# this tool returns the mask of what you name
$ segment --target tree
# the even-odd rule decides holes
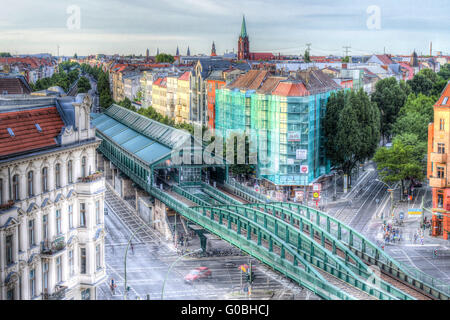
[[[438,75],[442,78],[447,81],[450,80],[450,63],[445,63],[447,64],[443,65],[438,73]]]
[[[173,56],[169,54],[162,53],[158,55],[157,55],[155,59],[157,63],[173,63],[175,60]]]
[[[391,185],[397,182],[401,182],[401,198],[402,198],[406,180],[413,179],[422,180],[424,177],[423,166],[415,157],[415,149],[410,145],[404,145],[401,140],[396,140],[391,148],[383,147],[378,149],[373,159],[376,163],[380,178],[386,183]]]
[[[0,57],[12,57],[10,53],[8,52],[0,52]]]
[[[406,146],[412,146],[412,156],[418,163],[422,163],[422,165],[426,165],[426,159],[425,157],[427,153],[427,142],[419,139],[418,135],[411,133],[402,133],[395,136],[393,140],[393,144],[400,143]]]
[[[311,62],[310,55],[309,51],[307,50],[305,50],[304,58],[304,62],[306,63],[310,63]]]
[[[135,107],[132,104],[131,100],[129,98],[125,97],[125,99],[118,103],[118,105],[136,112],[137,111]]]
[[[350,61],[350,57],[348,56],[344,57],[342,60],[342,62],[347,63],[351,62]]]
[[[410,86],[413,92],[413,93],[417,94],[421,93],[428,96],[435,95],[440,95],[446,83],[443,82],[441,77],[436,74],[433,70],[429,69],[423,69],[410,80],[407,82]]]
[[[379,141],[380,135],[380,114],[376,104],[372,102],[364,91],[361,88],[358,92],[353,91],[339,92],[331,95],[327,104],[327,109],[324,121],[324,131],[326,152],[327,156],[335,167],[342,170],[346,175],[350,175],[358,162],[363,162],[373,156]]]
[[[78,78],[80,73],[78,69],[75,69],[71,71],[68,74],[68,78],[70,83],[71,83],[75,82]]]
[[[90,81],[85,77],[80,77],[80,78],[77,85],[78,89],[78,93],[88,93],[91,88]]]
[[[76,59],[78,58],[77,53],[74,54],[74,55],[75,60]]]
[[[392,133],[392,127],[396,120],[401,107],[405,104],[408,93],[407,85],[401,82],[399,83],[395,78],[391,77],[391,78],[382,79],[376,83],[376,87],[370,99],[377,104],[381,114],[381,134],[383,138],[389,139]]]

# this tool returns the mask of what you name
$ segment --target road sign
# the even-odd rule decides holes
[[[408,209],[408,214],[411,215],[421,215],[422,213],[422,209],[412,208],[413,209]]]
[[[318,199],[320,196],[320,192],[314,192],[313,194],[313,198],[316,199]]]
[[[301,173],[306,174],[307,174],[309,170],[307,169],[309,169],[307,165],[302,165],[300,169]]]

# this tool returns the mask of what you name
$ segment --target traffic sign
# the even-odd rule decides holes
[[[417,209],[418,208],[414,209],[408,209],[408,214],[411,215],[421,215],[422,213],[422,209]]]
[[[314,192],[313,194],[313,198],[316,199],[320,198],[320,192]]]

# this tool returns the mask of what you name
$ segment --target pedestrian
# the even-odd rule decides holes
[[[130,246],[132,251],[133,256],[134,254],[134,247],[132,242],[130,242]]]
[[[422,233],[421,238],[421,245],[425,244],[424,243],[424,236]]]
[[[115,288],[116,286],[113,278],[112,277],[110,285],[110,289],[113,295],[115,294]]]

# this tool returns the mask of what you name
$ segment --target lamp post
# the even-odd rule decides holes
[[[388,188],[387,192],[388,191],[390,193],[391,205],[390,214],[391,212],[391,218],[394,218],[394,191],[399,188],[393,188],[386,183],[378,179],[375,179],[375,181],[380,182],[387,186]],[[383,212],[381,212],[381,219],[383,219]]]
[[[144,224],[134,231],[130,237],[125,251],[124,260],[124,300],[126,300],[127,286],[127,263],[127,258],[128,250],[130,246],[132,239],[138,231],[149,225],[146,224]],[[153,224],[161,221],[159,220],[156,220],[151,223]]]
[[[169,274],[174,265],[180,260],[182,259],[182,258],[200,251],[202,251],[202,249],[200,248],[198,249],[193,251],[185,254],[176,259],[171,265],[168,270],[165,277],[163,284],[161,295],[161,300],[163,300],[163,298],[165,286],[166,281]]]

